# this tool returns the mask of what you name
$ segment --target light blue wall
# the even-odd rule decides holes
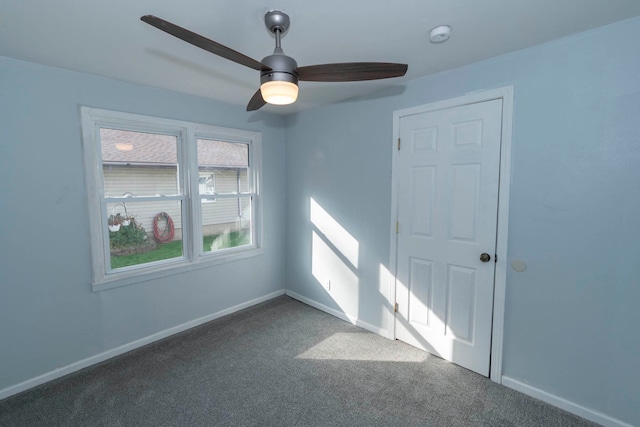
[[[521,259],[529,265],[523,274],[508,270],[504,343],[504,375],[631,424],[640,425],[640,249],[640,53],[640,19],[633,19],[530,49],[414,81],[398,89],[379,93],[375,98],[355,100],[289,116],[287,135],[287,206],[289,230],[287,242],[287,289],[379,328],[386,328],[385,291],[379,284],[379,264],[389,265],[390,235],[392,112],[396,110],[459,96],[474,91],[514,85],[515,95],[508,260]],[[314,228],[309,219],[309,197],[313,198],[360,243],[358,269],[351,268],[358,284],[336,297],[335,284],[330,296],[312,275],[311,234]]]
[[[336,104],[290,117],[287,137],[287,158],[294,161],[287,161],[287,207],[289,227],[287,237],[287,289],[380,329],[387,329],[388,311],[384,306],[388,296],[388,283],[380,278],[380,266],[387,268],[389,264],[389,242],[391,199],[392,112],[402,107],[398,97],[383,97]],[[339,243],[323,239],[324,244],[336,253],[344,267],[330,268],[329,274],[339,275],[345,266],[357,275],[357,283],[332,277],[332,290],[328,293],[312,272],[312,261],[322,263],[323,255],[312,253],[312,232],[322,236],[322,230],[310,221],[310,198],[319,205],[359,243],[357,269],[345,259],[338,248]]]
[[[205,99],[37,65],[0,57],[0,224],[0,348],[0,390],[53,370],[164,330],[274,292],[284,288],[285,149],[283,118],[248,114],[241,108]],[[138,284],[96,293],[91,291],[88,212],[82,159],[79,105],[178,119],[263,132],[264,255]]]
[[[384,306],[388,290],[379,275],[389,263],[392,111],[474,92],[513,84],[515,97],[509,242],[509,261],[522,258],[529,266],[523,274],[508,271],[504,365],[504,375],[632,424],[640,425],[640,332],[640,278],[637,243],[640,237],[640,54],[640,19],[634,19],[531,49],[426,78],[371,96],[283,118],[245,113],[242,108],[199,98],[26,63],[0,57],[0,260],[0,390],[93,355],[281,289],[285,280],[290,290],[382,329],[388,325]],[[264,132],[265,255],[140,284],[97,293],[91,293],[87,205],[83,179],[78,104]],[[357,267],[340,255],[337,259],[356,279],[341,295],[333,283],[332,299],[312,276],[309,201],[311,197],[359,243]]]

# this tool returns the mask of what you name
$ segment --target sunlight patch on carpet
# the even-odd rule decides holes
[[[379,340],[383,338],[371,334],[363,333],[336,333],[297,356],[298,359],[331,360],[369,361],[384,362],[410,362],[414,363],[423,362],[428,357],[428,353],[401,343],[393,346],[383,346],[379,345]]]

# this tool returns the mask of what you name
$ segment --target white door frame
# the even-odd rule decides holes
[[[394,309],[396,297],[397,242],[396,223],[398,216],[398,187],[399,183],[398,158],[398,142],[400,131],[400,118],[406,116],[498,99],[502,99],[502,131],[500,157],[498,216],[496,251],[497,258],[496,263],[494,291],[490,378],[495,382],[502,383],[502,375],[503,335],[505,304],[507,260],[507,248],[511,163],[512,123],[514,86],[503,87],[503,88],[471,93],[460,97],[396,111],[393,115],[392,194],[390,237],[391,246],[390,253],[389,307],[390,313],[388,327],[389,339],[395,339],[395,316]]]

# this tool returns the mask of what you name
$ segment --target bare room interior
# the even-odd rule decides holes
[[[336,2],[128,1],[93,2],[26,0],[0,5],[0,235],[0,425],[599,425],[620,427],[640,425],[640,265],[637,244],[640,234],[640,5],[636,0],[403,1]]]

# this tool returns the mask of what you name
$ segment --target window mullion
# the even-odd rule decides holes
[[[182,223],[182,244],[183,256],[189,260],[192,258],[191,251],[191,208],[189,200],[190,177],[189,170],[189,149],[188,128],[185,127],[180,129],[180,134],[178,142],[178,165],[179,179],[177,191],[185,198],[181,205]]]
[[[109,274],[111,271],[110,254],[109,231],[107,224],[107,220],[108,216],[107,211],[107,207],[108,201],[102,196],[100,205],[101,207],[101,216],[100,216],[102,224],[101,226],[102,234],[102,245],[104,253],[103,257],[105,258],[104,267],[104,274]]]
[[[261,146],[258,144],[252,144],[249,148],[250,153],[249,158],[250,160],[248,173],[247,175],[249,190],[252,193],[251,198],[251,214],[254,225],[251,230],[251,240],[255,245],[260,246],[262,245],[262,236],[261,217],[259,217],[261,211],[258,207],[260,182],[258,181],[259,177],[259,163],[256,162],[257,159],[261,159]]]
[[[189,251],[191,261],[196,261],[200,255],[200,248],[202,240],[201,231],[201,222],[199,190],[199,174],[197,158],[197,152],[196,135],[192,126],[186,131],[187,145],[189,178],[188,199],[190,216],[189,233],[190,240]]]

